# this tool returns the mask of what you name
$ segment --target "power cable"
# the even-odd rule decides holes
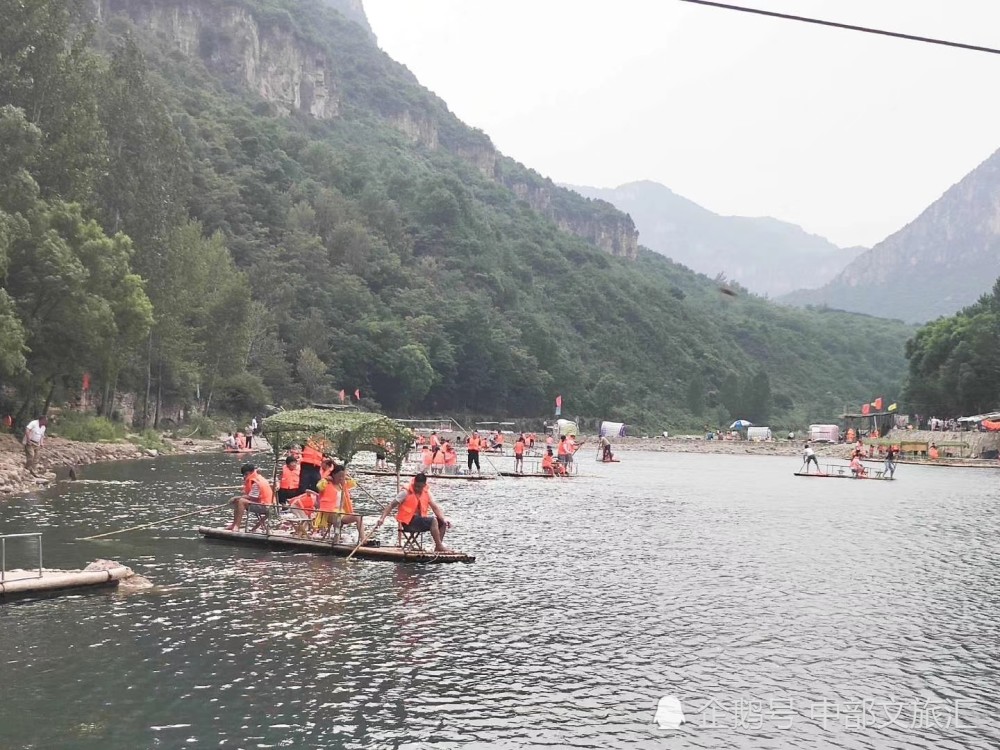
[[[854,31],[914,41],[994,54],[1000,54],[1000,49],[945,40],[862,26],[854,25],[820,19],[734,5],[708,0],[679,0],[683,2],[752,14]]]

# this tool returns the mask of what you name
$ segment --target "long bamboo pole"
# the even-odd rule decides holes
[[[93,540],[131,531],[147,528],[162,523],[177,520],[220,508],[231,503],[227,500],[226,502],[217,505],[205,506],[197,510],[172,517],[114,531],[77,539],[79,541]]]

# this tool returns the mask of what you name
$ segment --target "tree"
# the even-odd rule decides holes
[[[303,387],[306,398],[310,402],[318,400],[326,395],[329,388],[329,378],[326,365],[311,348],[306,347],[300,351],[296,364],[296,375]]]

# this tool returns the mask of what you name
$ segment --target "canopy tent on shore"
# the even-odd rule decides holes
[[[384,451],[388,461],[394,465],[398,475],[407,456],[414,436],[412,430],[387,416],[370,412],[353,412],[316,409],[303,409],[280,412],[264,419],[261,430],[273,448],[276,462],[279,462],[281,448],[290,442],[305,443],[309,438],[318,437],[327,441],[332,452],[347,464],[359,451]]]

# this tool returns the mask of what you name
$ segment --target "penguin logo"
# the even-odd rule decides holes
[[[662,696],[659,701],[655,715],[654,721],[660,729],[677,729],[685,720],[683,710],[680,701],[676,698],[672,696]]]

